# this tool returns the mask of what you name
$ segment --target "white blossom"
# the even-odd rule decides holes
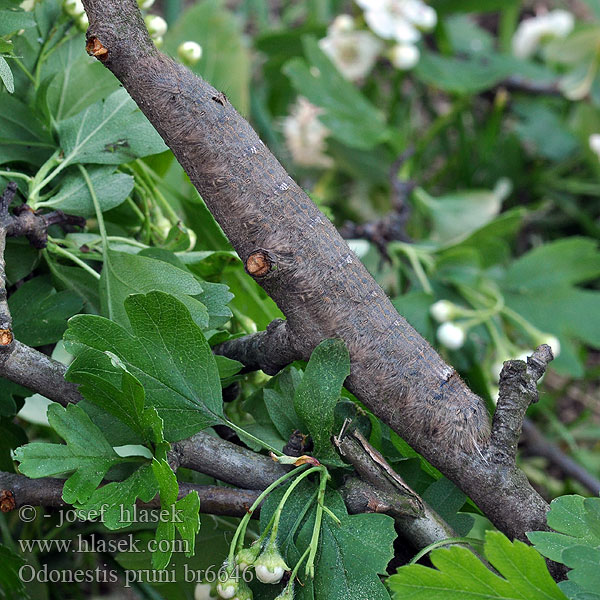
[[[541,43],[546,40],[553,38],[563,38],[569,35],[574,28],[575,20],[573,14],[564,10],[557,9],[545,14],[523,20],[519,25],[513,37],[512,42],[513,54],[519,58],[527,58],[535,54]]]
[[[139,7],[143,10],[147,10],[149,8],[153,5],[155,0],[137,0],[137,3]]]
[[[335,20],[328,30],[328,35],[319,42],[320,47],[329,57],[343,76],[350,81],[355,81],[363,78],[371,71],[382,48],[381,42],[368,31],[360,31],[348,29],[349,23],[340,23]]]
[[[466,336],[464,329],[458,325],[452,322],[445,322],[437,329],[437,337],[440,343],[447,348],[454,350],[461,348],[465,342]]]
[[[406,44],[397,44],[392,47],[389,52],[389,58],[394,67],[400,70],[409,70],[416,66],[420,57],[420,52],[417,46],[410,44]]]
[[[432,317],[438,322],[443,323],[452,320],[456,315],[456,306],[451,302],[447,300],[439,300],[430,306],[429,310]]]
[[[340,33],[346,33],[355,30],[355,22],[353,18],[349,15],[345,14],[341,14],[336,17],[333,21],[329,28],[329,32]]]
[[[145,22],[150,35],[155,41],[160,38],[164,36],[168,28],[166,21],[161,17],[157,15],[147,15],[145,18]]]
[[[194,41],[187,41],[180,44],[177,51],[180,59],[185,65],[191,66],[197,63],[201,59],[203,51],[201,45]]]
[[[299,97],[297,103],[292,107],[291,114],[283,120],[283,131],[287,146],[295,162],[301,166],[327,168],[333,165],[333,159],[325,154],[325,140],[329,133],[328,129],[319,121],[318,116],[323,113],[322,109],[313,105],[305,98]]]
[[[211,600],[216,597],[212,591],[212,585],[208,584],[197,583],[195,587],[194,594],[194,600]]]
[[[600,133],[596,133],[589,136],[589,146],[592,151],[598,156],[598,157],[600,161]]]
[[[35,0],[23,0],[20,5],[20,8],[24,11],[28,12],[33,10],[35,4]]]
[[[420,40],[421,35],[419,30],[430,30],[437,24],[437,16],[434,9],[426,4],[421,0],[354,0],[363,9],[365,21],[371,30],[381,38],[394,40],[400,43],[413,44]]]

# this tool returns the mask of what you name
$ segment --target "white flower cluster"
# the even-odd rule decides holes
[[[328,36],[320,40],[319,44],[324,53],[328,55],[339,71],[347,80],[354,81],[362,79],[371,71],[382,48],[382,43],[368,31],[356,30],[354,20],[348,15],[339,15],[332,23],[328,30]]]
[[[447,300],[440,300],[430,306],[430,314],[437,322],[441,323],[437,330],[436,334],[439,341],[442,345],[449,349],[456,350],[462,347],[466,339],[466,333],[465,328],[452,321],[462,314],[461,308]]]
[[[437,22],[437,15],[434,9],[426,4],[421,0],[354,0],[363,9],[365,21],[373,33],[382,38],[396,43],[389,52],[389,57],[393,65],[398,69],[407,70],[412,68],[417,64],[420,54],[416,44],[421,38],[421,32],[433,30]]]
[[[321,108],[315,106],[303,97],[299,97],[296,103],[292,108],[290,115],[283,120],[283,131],[287,147],[291,153],[294,160],[298,165],[308,167],[329,168],[333,163],[333,159],[325,154],[325,140],[330,131],[319,121],[318,116],[324,112]]]
[[[554,38],[563,38],[568,36],[574,28],[575,20],[573,14],[564,10],[558,9],[547,13],[523,20],[519,25],[513,37],[512,42],[513,54],[519,58],[528,58],[536,53],[541,43]]]

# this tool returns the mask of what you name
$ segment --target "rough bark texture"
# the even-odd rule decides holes
[[[258,251],[266,254],[272,263],[267,272],[253,275],[287,316],[284,333],[294,353],[308,359],[313,348],[325,338],[342,338],[348,347],[353,367],[345,385],[373,412],[469,494],[498,527],[511,536],[524,539],[526,531],[544,528],[547,505],[514,467],[504,464],[487,451],[490,433],[488,416],[483,401],[470,391],[457,374],[401,316],[331,224],[272,155],[246,121],[233,109],[225,95],[157,51],[149,39],[135,0],[83,0],[91,24],[88,33],[88,49],[116,75],[171,148],[244,262]]]
[[[62,494],[64,480],[50,478],[32,479],[16,474],[0,472],[0,509],[4,512],[9,512],[24,506],[62,507],[73,508],[62,500]],[[245,514],[261,492],[254,490],[239,490],[226,487],[193,484],[180,481],[178,498],[182,498],[194,490],[198,493],[203,513],[210,514],[239,517]],[[148,503],[137,502],[138,506],[145,508],[161,508],[160,499],[158,496]],[[32,517],[30,512],[27,517]]]

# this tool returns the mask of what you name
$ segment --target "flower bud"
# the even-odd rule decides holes
[[[416,45],[406,43],[397,44],[390,49],[389,53],[390,61],[392,62],[393,66],[400,70],[410,70],[418,63],[420,56],[420,52]]]
[[[458,315],[456,310],[456,306],[451,302],[447,300],[439,300],[430,306],[429,310],[432,317],[437,321],[441,323],[453,320]]]
[[[201,45],[193,41],[186,41],[179,45],[177,52],[178,52],[178,56],[182,63],[192,67],[195,64],[201,59],[203,51]]]
[[[245,548],[239,551],[235,557],[235,561],[241,571],[243,572],[250,567],[254,565],[261,551],[261,544],[252,544],[249,548]]]
[[[89,20],[86,13],[85,15],[85,13],[81,15],[76,19],[76,25],[81,31],[86,32],[89,27]]]
[[[154,4],[155,0],[137,0],[137,3],[140,9],[145,10],[149,9],[153,4]]]
[[[155,39],[160,38],[165,35],[168,28],[166,21],[161,17],[157,15],[147,15],[144,20],[151,38]]]
[[[353,31],[355,27],[355,23],[353,18],[349,15],[345,14],[341,14],[335,18],[330,26],[329,30],[333,33],[347,33]]]
[[[445,322],[437,329],[437,338],[442,345],[449,349],[456,350],[462,347],[466,338],[466,334],[462,327],[452,322]]]
[[[35,0],[23,0],[20,5],[19,5],[22,10],[26,12],[29,12],[33,10],[35,5]]]
[[[76,18],[85,13],[85,11],[81,0],[64,0],[63,4],[63,8],[64,12],[73,18]]]
[[[257,578],[262,582],[268,584],[275,584],[280,582],[285,571],[289,569],[278,550],[275,542],[270,541],[265,549],[255,562],[254,566]]]
[[[598,157],[600,160],[600,134],[596,133],[589,136],[589,146],[590,148]]]

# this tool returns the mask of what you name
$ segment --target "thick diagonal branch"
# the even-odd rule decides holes
[[[247,122],[231,106],[224,94],[156,50],[148,35],[135,0],[83,0],[91,24],[88,33],[88,52],[98,57],[115,74],[170,147],[246,265],[247,272],[269,293],[287,317],[290,346],[306,360],[315,346],[325,338],[341,338],[347,345],[351,358],[351,374],[345,384],[365,405],[469,494],[496,525],[510,535],[524,539],[526,531],[544,528],[547,506],[521,474],[490,462],[485,452],[489,439],[489,421],[484,402],[469,390],[457,374],[401,316],[331,224],[271,154]],[[490,480],[488,470],[495,469]]]

